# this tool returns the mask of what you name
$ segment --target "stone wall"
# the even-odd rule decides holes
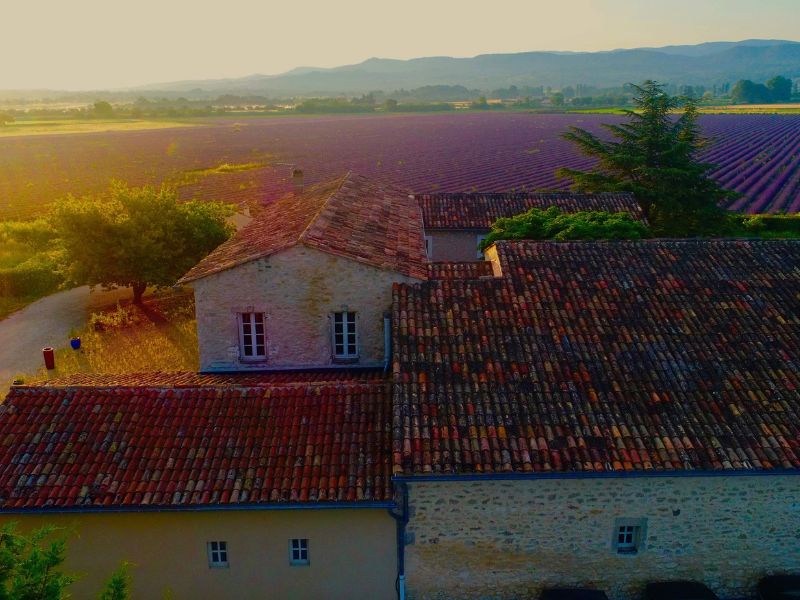
[[[393,281],[415,281],[395,272],[382,270],[351,260],[301,246],[295,246],[272,256],[250,262],[194,282],[200,361],[201,370],[240,370],[274,368],[331,366],[334,362],[332,358],[331,313],[346,309],[357,313],[360,356],[359,365],[379,365],[384,360],[383,314],[391,309],[391,291]],[[237,314],[245,312],[265,312],[267,356],[265,361],[247,362],[240,360]]]
[[[484,235],[489,232],[464,230],[446,231],[440,231],[432,230],[425,232],[426,236],[430,236],[432,245],[432,255],[430,260],[436,262],[457,261],[471,261],[480,260],[477,255],[477,236]]]
[[[611,598],[638,598],[645,583],[657,579],[693,579],[705,582],[723,598],[753,596],[755,583],[762,575],[773,572],[800,571],[800,476],[779,476],[595,478],[481,482],[425,482],[409,484],[411,517],[407,531],[406,578],[411,600],[437,598],[536,598],[542,586],[589,586],[604,589]],[[619,555],[611,544],[617,518],[647,519],[644,546],[636,555]]]

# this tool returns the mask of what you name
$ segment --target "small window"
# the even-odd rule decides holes
[[[614,536],[612,542],[612,546],[618,554],[635,554],[639,552],[643,549],[645,537],[646,523],[646,519],[618,519],[615,523]]]
[[[480,248],[480,244],[487,238],[487,234],[476,235],[476,253],[477,253],[476,257],[480,259],[484,259],[484,253]]]
[[[240,313],[240,351],[242,360],[262,360],[266,357],[265,334],[264,313],[258,312]]]
[[[227,542],[223,541],[212,541],[207,543],[209,568],[225,568],[229,566],[228,559]]]
[[[354,360],[358,358],[358,343],[356,327],[356,313],[347,311],[333,313],[333,336],[334,356],[336,359],[349,360]]]
[[[309,565],[310,561],[309,558],[308,539],[291,539],[289,545],[289,559],[290,565],[297,566]]]
[[[432,251],[433,241],[432,236],[424,235],[425,247],[426,255],[429,260],[432,260]]]

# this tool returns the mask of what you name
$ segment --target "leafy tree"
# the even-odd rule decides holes
[[[106,196],[77,198],[69,196],[56,202],[51,212],[50,220],[63,248],[64,262],[68,278],[76,284],[132,287],[134,303],[140,303],[146,286],[170,286],[185,272],[231,235],[233,228],[225,219],[234,212],[230,205],[194,201],[180,203],[174,189],[167,187],[156,189],[152,187],[132,188],[115,181]]]
[[[792,82],[791,80],[781,76],[777,76],[766,82],[766,87],[770,92],[774,102],[788,102],[791,100],[792,90]]]
[[[66,597],[65,591],[68,586],[75,581],[75,577],[61,572],[60,568],[65,558],[66,542],[63,538],[48,541],[57,530],[51,526],[44,527],[35,531],[28,537],[19,534],[14,523],[9,523],[0,528],[0,600],[60,600]]]
[[[545,210],[534,208],[522,214],[507,218],[500,218],[493,225],[491,231],[479,247],[482,251],[496,241],[505,239],[516,240],[522,239],[545,240],[551,239],[564,241],[568,240],[639,239],[649,237],[650,232],[646,225],[632,218],[627,212],[585,211],[573,213],[563,213],[558,207],[551,207]]]
[[[634,193],[655,234],[669,236],[694,236],[715,231],[724,219],[725,211],[719,208],[719,203],[734,196],[709,177],[713,165],[697,161],[697,153],[705,144],[697,126],[697,111],[695,101],[669,96],[657,82],[649,81],[635,87],[634,110],[626,110],[627,123],[605,125],[617,140],[606,141],[587,131],[572,127],[563,137],[575,143],[587,155],[599,160],[596,168],[587,172],[571,169],[560,169],[556,174],[573,180],[573,190],[585,192],[604,192],[625,191]],[[681,109],[681,114],[677,116],[673,113]]]
[[[741,80],[736,83],[731,91],[731,98],[734,103],[755,104],[773,103],[773,95],[769,88],[763,84],[757,84],[749,80]]]
[[[105,101],[96,101],[93,106],[93,112],[98,116],[107,117],[113,115],[114,111],[112,106],[109,102]]]
[[[4,113],[0,113],[0,126],[5,126],[15,121],[15,117],[12,115],[8,113],[2,112]]]

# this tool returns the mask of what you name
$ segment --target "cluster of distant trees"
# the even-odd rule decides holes
[[[731,99],[734,103],[753,104],[762,104],[790,102],[792,98],[793,84],[790,79],[780,76],[775,76],[764,84],[758,83],[748,80],[740,80],[733,87],[731,91]]]

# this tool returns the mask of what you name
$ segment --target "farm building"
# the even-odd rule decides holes
[[[351,175],[283,201],[278,212],[267,211],[186,275],[196,292],[202,373],[87,376],[14,387],[0,410],[0,515],[29,527],[48,521],[76,527],[67,566],[88,574],[75,590],[88,597],[121,559],[133,561],[136,598],[159,597],[168,588],[175,597],[392,598],[401,592],[411,599],[535,597],[545,585],[578,585],[603,588],[615,599],[636,599],[647,580],[687,578],[703,581],[725,598],[748,596],[762,574],[800,570],[800,251],[799,241],[499,242],[488,249],[484,261],[427,263],[423,251],[423,210],[406,192]]]
[[[295,368],[349,366],[382,366],[388,356],[388,319],[383,318],[391,306],[391,283],[420,281],[427,278],[427,262],[418,207],[407,193],[389,186],[374,184],[365,178],[351,175],[309,189],[305,194],[289,195],[266,207],[259,218],[204,259],[182,278],[181,283],[192,283],[195,292],[201,370],[256,370],[268,367]]]
[[[641,207],[630,193],[615,193],[581,194],[560,192],[556,193],[448,193],[426,194],[416,196],[422,212],[426,252],[430,260],[436,262],[482,260],[483,256],[478,246],[486,237],[495,221],[500,218],[518,215],[533,208],[544,209],[555,207],[566,213],[592,210],[627,213],[637,220],[644,220]]]

